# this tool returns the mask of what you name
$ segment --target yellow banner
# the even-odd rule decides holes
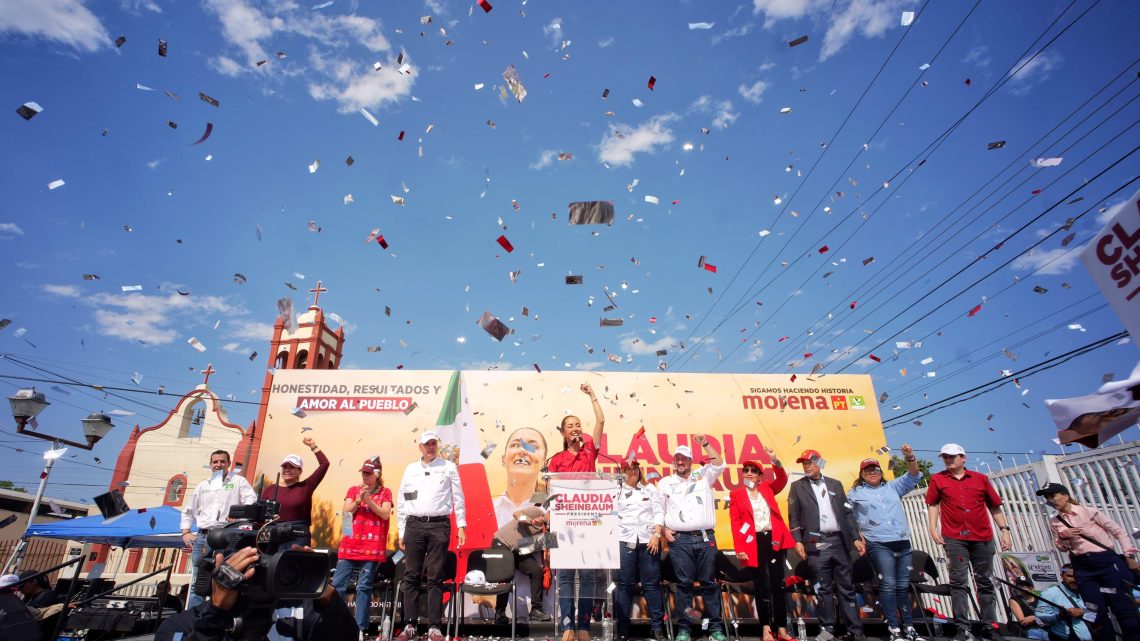
[[[780,375],[487,371],[464,371],[462,377],[480,448],[493,447],[483,462],[493,500],[507,493],[517,504],[531,494],[542,476],[542,463],[563,448],[557,426],[568,413],[580,417],[583,434],[592,434],[596,421],[589,397],[580,390],[581,383],[590,383],[600,402],[605,421],[597,470],[617,472],[617,461],[635,455],[647,472],[670,473],[673,449],[704,433],[728,465],[716,492],[721,500],[741,484],[740,463],[751,458],[767,464],[766,446],[774,449],[794,480],[802,468],[793,461],[806,449],[817,449],[826,463],[823,473],[849,486],[856,476],[859,461],[876,457],[886,466],[889,453],[877,454],[886,445],[871,379],[865,375],[834,375],[811,380]],[[347,489],[362,482],[358,471],[366,457],[380,456],[385,486],[398,487],[405,466],[418,458],[418,435],[436,425],[452,371],[279,370],[274,377],[256,471],[272,482],[286,453],[301,454],[306,476],[317,464],[300,440],[312,436],[331,460],[331,468],[314,496],[313,543],[333,547],[339,539],[341,506]],[[538,447],[529,460],[508,460],[506,442],[518,429],[537,439]],[[725,549],[732,545],[725,499],[718,502],[718,544]],[[644,437],[633,438],[644,427]]]

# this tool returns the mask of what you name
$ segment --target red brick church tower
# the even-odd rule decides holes
[[[275,372],[284,369],[336,370],[340,367],[345,336],[343,328],[339,325],[335,331],[328,325],[324,312],[319,306],[319,296],[327,290],[319,280],[310,292],[314,294],[313,304],[297,318],[295,325],[280,317],[275,322],[266,372],[263,384],[258,418],[251,428],[252,438],[247,442],[242,442],[246,449],[238,451],[237,460],[247,461],[245,468],[251,475],[257,468],[258,454]]]

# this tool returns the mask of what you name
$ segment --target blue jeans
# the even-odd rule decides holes
[[[644,542],[631,549],[627,543],[620,543],[620,566],[617,576],[617,585],[615,595],[615,606],[616,628],[619,636],[628,636],[633,597],[638,581],[642,586],[649,613],[650,624],[653,631],[659,631],[663,628],[664,612],[660,586],[660,555],[651,553]]]
[[[690,621],[687,611],[692,607],[695,589],[694,582],[700,582],[699,590],[704,602],[705,614],[709,621],[708,633],[723,632],[719,589],[715,581],[715,557],[717,549],[714,535],[710,533],[706,542],[698,530],[695,534],[676,532],[676,539],[670,546],[670,557],[677,579],[677,607],[680,613],[677,625],[678,631],[690,631]]]
[[[589,631],[594,600],[595,586],[597,579],[597,571],[589,570],[570,570],[564,569],[556,571],[556,576],[558,591],[560,629],[565,630],[572,630]],[[577,617],[574,612],[574,574],[578,573],[579,583],[579,597],[577,601]]]
[[[337,561],[332,580],[332,586],[344,599],[347,591],[348,580],[355,569],[359,569],[355,593],[355,618],[360,631],[366,631],[370,621],[370,611],[374,577],[378,564],[374,561],[360,561],[343,559]]]
[[[867,541],[867,552],[879,578],[880,603],[889,627],[901,628],[912,625],[909,589],[909,581],[912,564],[912,547],[908,540],[884,542]]]
[[[193,589],[195,583],[198,575],[198,561],[204,557],[208,556],[209,552],[206,541],[207,537],[206,532],[199,532],[191,548],[191,562],[193,567],[191,579],[191,588],[187,600],[186,609],[188,610],[204,602],[205,598],[196,594]]]

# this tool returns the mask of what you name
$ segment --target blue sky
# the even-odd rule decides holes
[[[755,0],[751,3],[558,3],[493,1],[493,11],[458,2],[334,2],[1,0],[0,53],[7,71],[0,131],[9,160],[0,178],[0,247],[6,280],[0,350],[51,374],[0,360],[0,372],[181,393],[201,380],[196,371],[213,362],[215,392],[255,402],[278,298],[289,297],[302,310],[317,278],[329,286],[321,304],[347,324],[346,368],[529,368],[634,371],[743,372],[872,373],[884,420],[1122,330],[1074,251],[1137,188],[1136,119],[1135,3],[1072,2],[923,3],[893,0]],[[1138,359],[1134,344],[1112,345],[990,394],[888,430],[889,442],[936,450],[949,433],[996,468],[994,452],[1057,451],[1043,399],[1090,393],[1108,372],[1124,379]],[[117,428],[95,452],[64,459],[53,473],[50,494],[79,498],[98,492],[132,426],[161,421],[171,399],[127,394],[131,401],[40,385],[54,403],[40,421],[51,432],[76,434],[86,412],[118,410]],[[41,443],[16,436],[9,418],[0,434],[9,479],[32,487],[39,475]],[[612,200],[617,214],[613,226],[568,226],[569,201]],[[498,344],[474,324],[487,310],[516,332]],[[521,103],[506,91],[503,74],[513,64],[528,93]],[[233,404],[230,416],[245,425],[256,416],[253,405]],[[11,112],[30,100],[44,109],[28,121]],[[1056,229],[1081,213],[1066,247]],[[1030,159],[1064,157],[1059,167],[1033,168]],[[388,251],[366,240],[374,229],[386,238]],[[600,318],[623,318],[623,327],[599,327]],[[193,335],[209,348],[200,354],[186,343]],[[583,285],[564,285],[566,275],[583,275]],[[514,245],[509,254],[495,242],[502,234]],[[896,341],[921,341],[922,347],[896,349]],[[21,384],[5,377],[5,396]]]

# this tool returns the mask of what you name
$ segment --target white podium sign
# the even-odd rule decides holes
[[[619,489],[618,480],[612,475],[604,477],[596,473],[563,473],[551,475],[549,492],[552,498],[550,505],[549,520],[551,532],[556,535],[558,546],[550,550],[550,568],[555,569],[618,569],[620,565],[620,549],[618,539],[619,520],[615,507]]]

